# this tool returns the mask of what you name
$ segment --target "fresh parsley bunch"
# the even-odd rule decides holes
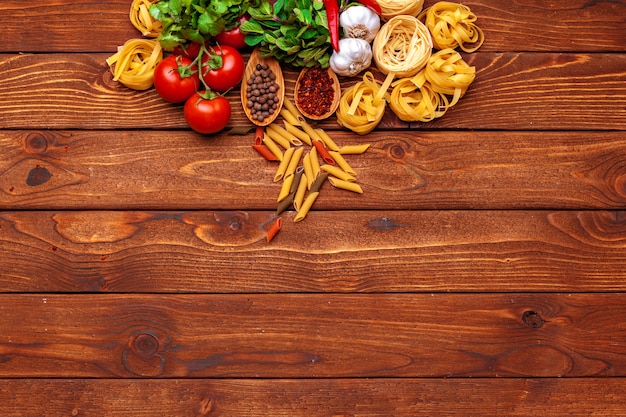
[[[241,25],[240,30],[246,34],[246,43],[251,46],[259,46],[262,56],[271,56],[280,61],[296,67],[305,67],[320,66],[324,68],[329,67],[329,61],[332,51],[326,13],[323,2],[319,0],[262,0],[259,5],[248,9],[251,19]]]
[[[202,43],[210,37],[218,34],[224,30],[233,28],[238,22],[239,17],[246,13],[248,8],[257,6],[261,0],[160,0],[151,6],[149,10],[152,17],[162,23],[162,31],[158,38],[164,50],[169,51],[180,45],[190,41]]]

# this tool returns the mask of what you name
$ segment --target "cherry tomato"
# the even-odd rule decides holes
[[[198,72],[192,65],[192,61],[187,58],[180,56],[170,55],[162,60],[155,69],[154,76],[154,85],[157,92],[161,97],[167,101],[174,103],[184,102],[192,95],[196,92],[200,84]]]
[[[208,53],[202,56],[202,72],[204,81],[210,89],[220,92],[224,92],[238,85],[242,80],[245,68],[245,62],[238,50],[231,46],[225,45],[221,45],[209,48]]]
[[[198,55],[201,47],[201,43],[193,42],[189,41],[189,42],[180,45],[173,49],[172,52],[173,54],[185,57],[189,59],[194,60]]]
[[[230,119],[231,112],[231,108],[230,104],[226,98],[220,95],[213,94],[207,97],[206,92],[196,92],[185,102],[184,109],[184,116],[189,126],[195,131],[199,133],[206,134],[216,133],[224,129]]]
[[[247,45],[245,42],[246,35],[240,31],[239,26],[244,22],[248,21],[250,19],[250,15],[245,14],[240,17],[237,26],[232,29],[223,31],[217,35],[213,39],[220,45],[226,45],[231,46],[239,50],[244,49]]]

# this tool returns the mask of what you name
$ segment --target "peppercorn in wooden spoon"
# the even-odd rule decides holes
[[[249,120],[254,124],[258,126],[266,126],[273,122],[278,115],[283,104],[285,94],[284,89],[284,78],[278,61],[271,57],[261,57],[258,49],[255,49],[252,53],[246,66],[241,84],[241,98],[244,111]]]

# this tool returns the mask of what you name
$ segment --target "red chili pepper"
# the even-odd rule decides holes
[[[376,0],[356,0],[360,3],[368,7],[378,14],[380,16],[382,12],[381,8],[380,6]]]
[[[334,50],[338,52],[339,50],[339,9],[338,0],[323,0],[327,16],[327,20],[331,39],[331,44]]]

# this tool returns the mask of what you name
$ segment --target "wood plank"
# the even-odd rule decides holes
[[[548,51],[597,52],[622,51],[626,32],[623,18],[626,14],[626,4],[622,1],[599,1],[573,0],[566,3],[542,1],[526,1],[502,0],[495,2],[488,0],[471,0],[462,2],[469,6],[478,18],[477,24],[485,31],[486,39],[481,51]],[[130,0],[110,0],[98,2],[97,13],[91,0],[56,0],[54,4],[41,0],[32,0],[26,3],[21,0],[4,0],[0,5],[0,25],[3,29],[3,37],[12,42],[0,42],[0,52],[100,52],[113,51],[130,38],[139,37],[139,32],[132,27],[128,18]],[[434,4],[435,0],[426,0],[424,4],[428,6]]]
[[[0,24],[4,29],[2,35],[4,42],[0,42],[0,52],[33,52],[37,53],[64,52],[115,52],[117,46],[123,44],[127,39],[140,37],[140,33],[132,25],[129,19],[129,13],[132,0],[106,0],[95,3],[91,0],[57,0],[53,2],[42,0],[31,0],[27,2],[20,0],[3,0],[0,4]]]
[[[626,314],[624,294],[320,294],[148,295],[126,294],[104,295],[0,294],[0,377],[129,378],[135,377],[170,378],[227,377],[250,378],[401,377],[561,377],[605,376],[622,377],[626,375],[625,336]]]
[[[314,212],[302,223],[292,224],[293,213],[286,216],[283,231],[268,245],[264,230],[273,217],[273,212],[116,212],[97,211],[75,212],[0,212],[0,287],[3,292],[73,292],[170,293],[377,292],[555,292],[626,292],[626,217],[624,212],[594,211],[472,211],[376,211]]]
[[[491,417],[501,416],[522,417],[545,415],[553,417],[569,417],[575,415],[587,415],[613,417],[626,414],[626,383],[621,379],[574,378],[570,379],[498,379],[339,379],[265,380],[233,379],[205,380],[91,380],[87,379],[57,380],[28,379],[24,380],[0,380],[0,413],[5,417],[18,417],[40,415],[50,417],[74,415],[89,417],[153,416],[157,408],[160,415],[175,416],[242,416],[380,417],[386,416],[405,417],[425,416],[466,417],[476,416]]]
[[[605,51],[624,52],[624,41],[626,37],[626,26],[623,21],[626,14],[626,4],[623,0],[607,1],[572,0],[565,2],[537,0],[520,1],[514,0],[473,0],[460,2],[469,6],[478,18],[476,22],[484,31],[486,40],[480,51],[525,51],[596,52]],[[433,4],[437,1],[425,1],[425,4]]]
[[[372,143],[366,154],[345,157],[356,171],[365,194],[354,194],[325,185],[314,209],[495,209],[499,208],[622,209],[626,206],[626,174],[622,162],[626,157],[626,143],[621,132],[375,132],[364,138],[352,133],[338,132],[333,134],[338,145]],[[253,134],[242,136],[220,135],[210,139],[187,132],[139,131],[0,131],[0,209],[174,209],[275,210],[281,185],[272,181],[278,164],[265,160],[252,149]]]
[[[477,68],[476,80],[461,101],[443,117],[425,124],[415,124],[416,128],[568,130],[626,130],[626,54],[475,53],[466,60]],[[0,55],[0,124],[3,128],[54,129],[76,128],[87,129],[188,129],[182,113],[182,106],[168,103],[161,99],[154,89],[139,92],[128,89],[113,80],[105,62],[108,55],[96,54],[62,54],[47,54]],[[234,111],[229,126],[253,126],[244,115],[238,92],[232,91],[227,95]],[[384,120],[379,129],[398,128],[404,126],[388,108]],[[285,89],[287,96],[291,98],[297,71],[286,70],[287,83]],[[339,129],[334,116],[323,123],[326,128]],[[352,84],[357,79],[343,79],[344,88]]]

